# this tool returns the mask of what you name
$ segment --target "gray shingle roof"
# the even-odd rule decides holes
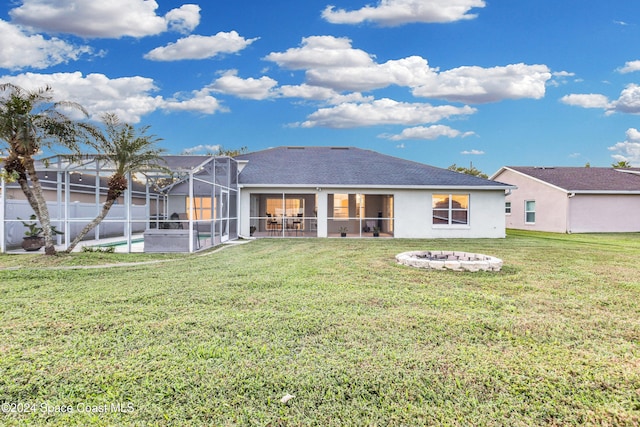
[[[246,185],[325,186],[431,186],[490,187],[494,188],[508,185],[456,172],[353,147],[278,147],[261,151],[236,156],[236,160],[248,160],[247,164],[240,174],[239,182]]]
[[[640,169],[636,168],[627,169],[627,173],[620,169],[597,167],[520,167],[509,166],[508,168],[527,175],[568,191],[592,191],[603,192],[640,191],[640,174]]]

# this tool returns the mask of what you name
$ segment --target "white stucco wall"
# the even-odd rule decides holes
[[[504,190],[488,191],[443,190],[396,190],[395,195],[395,237],[404,238],[501,238],[505,237],[504,205]],[[432,219],[432,194],[469,194],[469,224],[452,226],[434,225]]]
[[[255,188],[243,187],[240,191],[240,234],[249,236],[249,226],[251,193],[261,194],[272,193],[299,194],[311,193],[318,195],[318,237],[326,237],[328,233],[326,225],[327,213],[327,195],[334,193],[393,195],[394,213],[394,236],[398,238],[501,238],[505,237],[505,225],[504,208],[505,194],[504,190],[477,191],[461,190],[395,189],[384,188],[380,189],[345,188],[323,188],[319,191],[315,188]],[[470,198],[469,215],[469,225],[461,226],[441,226],[432,224],[432,194],[469,194]]]

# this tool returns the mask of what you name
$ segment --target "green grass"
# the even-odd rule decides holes
[[[34,413],[0,413],[0,425],[122,425],[391,426],[414,425],[481,426],[638,425],[640,421],[640,235],[562,235],[511,231],[505,240],[303,239],[262,239],[204,256],[174,256],[162,264],[71,270],[48,268],[77,263],[84,265],[148,260],[148,255],[74,254],[50,261],[41,256],[0,256],[0,267],[22,267],[0,271],[0,403],[37,405]],[[500,273],[424,271],[395,264],[395,253],[420,249],[445,249],[484,253],[502,258],[506,264]],[[131,412],[80,413],[86,405],[100,409],[118,402]],[[73,413],[43,413],[41,405],[72,406]],[[279,401],[287,392],[296,396],[285,405]]]

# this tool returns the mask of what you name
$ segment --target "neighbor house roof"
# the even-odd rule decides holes
[[[286,186],[389,187],[439,187],[491,189],[510,188],[509,185],[477,177],[377,153],[373,151],[352,147],[279,147],[241,155],[234,157],[241,162],[246,161],[246,165],[241,171],[238,182],[242,185],[267,186]]]
[[[100,186],[105,194],[109,178],[113,172],[113,167],[106,160],[105,156],[99,155],[85,155],[81,157],[58,155],[35,162],[37,173],[43,187],[48,190],[55,190],[57,186],[57,179],[56,172],[68,172],[70,191],[75,192],[94,192],[96,169],[98,167],[96,161],[100,160]],[[175,178],[184,180],[189,172],[196,172],[216,158],[208,155],[167,155],[162,157],[158,163],[173,173]],[[132,191],[146,193],[146,188],[145,184],[134,179],[132,183]],[[146,171],[145,175],[161,177],[168,176],[167,172],[159,170]],[[10,182],[6,184],[8,188],[19,187],[18,182]],[[156,192],[155,186],[151,186],[149,190],[152,194]],[[63,175],[62,180],[63,184],[67,175]]]
[[[640,192],[640,168],[619,169],[602,167],[539,167],[509,166],[503,168],[493,176],[498,178],[502,171],[508,169],[544,182],[569,192],[601,192],[605,193],[634,192]]]
[[[73,172],[68,175],[69,178],[70,192],[74,192],[95,193],[95,174],[89,173]],[[37,172],[38,178],[43,189],[50,191],[56,191],[58,183],[55,172]],[[137,193],[145,193],[146,189],[145,185],[133,180],[131,190]],[[100,176],[100,186],[102,195],[107,193],[109,176]],[[12,181],[5,184],[7,188],[20,188],[20,184],[16,181]],[[63,185],[61,190],[64,190],[65,180],[65,175],[63,175],[60,182]],[[153,188],[149,192],[154,193]]]

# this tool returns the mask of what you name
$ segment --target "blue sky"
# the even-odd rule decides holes
[[[151,126],[151,132],[164,139],[162,145],[171,153],[203,153],[220,145],[231,149],[245,146],[251,151],[282,145],[317,145],[356,146],[441,167],[471,164],[490,175],[504,165],[607,166],[621,159],[640,167],[640,2],[628,0],[397,0],[211,1],[196,3],[138,0],[21,0],[5,2],[0,15],[0,82],[10,82],[30,89],[50,84],[58,97],[85,105],[94,121],[106,112],[117,112],[123,120]]]

